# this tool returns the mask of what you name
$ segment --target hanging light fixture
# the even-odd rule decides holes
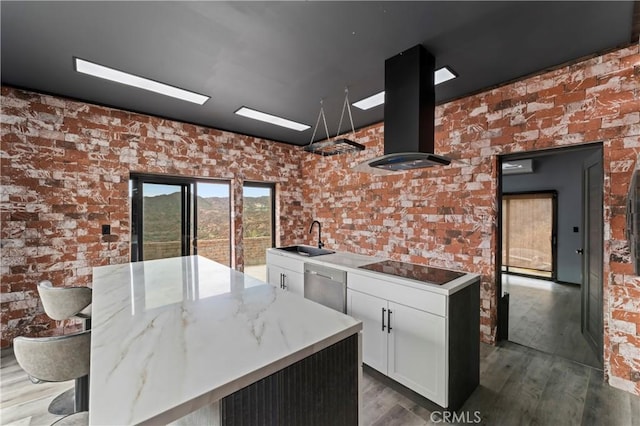
[[[310,143],[304,147],[305,151],[324,156],[328,156],[345,153],[364,150],[365,146],[354,141],[344,138],[338,139],[345,113],[345,110],[348,111],[353,137],[355,140],[355,132],[350,105],[348,97],[348,88],[345,88],[345,97],[337,133],[335,138],[330,139],[323,107],[323,100],[320,101],[321,106],[318,118]],[[325,130],[327,136],[327,140],[313,143],[321,117],[323,121]]]

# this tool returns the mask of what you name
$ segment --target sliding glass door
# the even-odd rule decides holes
[[[132,261],[148,260],[198,254],[229,266],[231,262],[230,249],[230,187],[228,182],[221,182],[149,175],[132,175],[130,189],[132,212],[131,219],[131,255]]]
[[[245,273],[266,282],[266,249],[275,246],[275,208],[274,185],[266,183],[245,183],[243,187],[243,237],[244,245]]]
[[[194,212],[195,233],[197,239],[194,245],[195,250],[194,254],[204,256],[224,265],[231,266],[230,215],[230,187],[228,183],[197,181],[195,185]]]

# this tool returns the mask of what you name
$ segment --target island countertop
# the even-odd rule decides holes
[[[279,289],[200,256],[189,256],[94,268],[90,388],[90,424],[109,424],[168,423],[234,392],[360,331],[363,325],[357,320],[288,292]]]

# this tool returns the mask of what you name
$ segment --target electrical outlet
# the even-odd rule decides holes
[[[578,233],[579,231],[579,227],[573,227],[573,231],[574,233]]]

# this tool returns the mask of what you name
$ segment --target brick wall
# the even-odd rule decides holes
[[[483,342],[494,343],[496,334],[497,310],[495,251],[497,243],[497,155],[597,142],[603,142],[604,160],[604,275],[605,370],[610,384],[640,395],[640,277],[632,275],[627,243],[624,238],[625,200],[630,177],[640,154],[640,53],[637,45],[436,107],[436,152],[462,161],[447,167],[437,167],[400,175],[378,176],[353,172],[350,167],[382,153],[383,125],[379,124],[357,131],[357,140],[368,148],[360,153],[325,158],[309,155],[303,161],[304,200],[309,214],[323,223],[323,235],[330,248],[418,263],[455,268],[482,274],[481,301],[481,333]]]
[[[462,160],[452,166],[383,177],[351,172],[350,166],[382,153],[382,123],[358,131],[357,139],[368,147],[363,153],[321,158],[282,144],[9,88],[2,87],[2,189],[0,201],[2,252],[2,346],[8,345],[14,335],[47,333],[57,329],[42,313],[34,285],[44,277],[63,285],[90,283],[92,266],[129,261],[128,174],[132,171],[231,179],[234,200],[232,257],[240,270],[244,263],[241,214],[242,180],[278,181],[276,214],[279,218],[277,245],[314,241],[305,231],[312,218],[320,219],[328,248],[467,270],[482,274],[481,334],[484,342],[494,342],[496,322],[496,269],[497,155],[595,142],[603,142],[605,179],[604,183],[605,259],[604,263],[605,369],[610,384],[640,395],[640,277],[632,275],[627,244],[624,238],[625,196],[630,176],[640,154],[640,52],[634,46],[440,106],[436,110],[436,152]],[[100,224],[111,223],[114,236],[100,236]]]
[[[244,180],[275,182],[277,195],[276,211],[280,218],[277,236],[285,243],[302,239],[308,221],[301,206],[302,192],[299,184],[301,150],[287,145],[197,126],[6,87],[2,87],[0,229],[1,249],[1,281],[2,347],[9,346],[14,336],[61,333],[65,324],[51,321],[44,314],[37,295],[36,282],[48,278],[56,285],[86,285],[91,282],[92,267],[129,261],[130,234],[128,181],[130,172],[138,172],[229,179],[232,185],[234,226],[232,258],[237,269],[242,270],[244,265],[242,233],[242,184]],[[111,224],[112,235],[101,236],[101,224]]]

